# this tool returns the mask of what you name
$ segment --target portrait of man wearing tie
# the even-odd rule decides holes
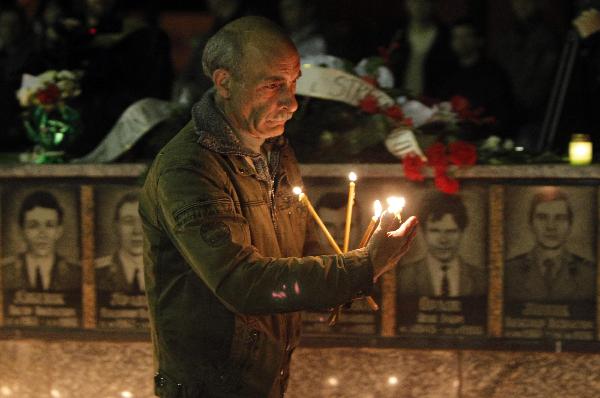
[[[141,221],[138,212],[138,193],[129,192],[122,196],[115,207],[113,218],[113,230],[119,246],[112,254],[96,259],[96,283],[98,291],[124,292],[134,295],[143,295],[145,291],[143,260],[143,242]]]
[[[554,187],[546,187],[542,190],[534,194],[528,208],[528,221],[531,233],[534,239],[534,246],[526,252],[508,259],[505,265],[505,300],[510,301],[536,301],[553,302],[587,300],[593,300],[595,296],[595,289],[596,281],[594,264],[589,260],[570,251],[567,246],[571,237],[574,221],[573,208],[567,195],[564,191]]]
[[[447,297],[480,296],[485,295],[487,283],[484,268],[470,264],[460,255],[459,251],[469,219],[467,210],[460,196],[456,195],[447,195],[437,191],[433,191],[425,194],[419,204],[418,217],[421,221],[422,233],[426,248],[426,253],[425,257],[397,268],[397,283],[399,295],[412,296]]]
[[[63,235],[64,231],[64,212],[54,195],[46,191],[36,191],[26,196],[22,202],[18,214],[18,224],[25,247],[25,251],[3,260],[2,269],[3,286],[5,290],[22,290],[44,292],[56,292],[75,291],[81,289],[81,267],[68,261],[57,252],[57,244]]]

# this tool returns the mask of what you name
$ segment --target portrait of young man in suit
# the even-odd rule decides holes
[[[7,290],[22,290],[45,292],[59,292],[79,290],[81,286],[81,267],[68,261],[65,257],[57,252],[57,244],[63,235],[64,229],[63,222],[64,212],[56,198],[52,193],[45,191],[35,191],[25,197],[21,204],[18,216],[19,227],[26,249],[25,251],[3,260],[2,269],[3,288]]]
[[[122,196],[114,208],[113,225],[118,242],[118,247],[112,254],[96,259],[96,281],[97,289],[101,291],[124,292],[135,294],[143,294],[145,290],[143,263],[143,243],[142,226],[138,210],[138,194],[133,191]]]
[[[425,194],[419,205],[418,217],[421,221],[422,231],[427,252],[425,257],[397,269],[398,293],[402,295],[440,297],[484,296],[486,291],[486,274],[483,267],[470,264],[460,255],[459,250],[464,233],[469,221],[467,210],[460,196],[456,195],[447,195],[437,191],[432,191]]]
[[[508,259],[505,265],[505,298],[509,301],[538,301],[553,302],[587,300],[594,300],[596,279],[594,263],[570,251],[567,246],[572,231],[574,215],[572,206],[566,193],[558,188],[551,187],[534,194],[529,207],[528,220],[531,233],[534,239],[534,246],[526,252]]]

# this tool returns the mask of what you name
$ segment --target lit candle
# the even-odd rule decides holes
[[[593,148],[591,140],[589,135],[583,134],[573,134],[570,141],[569,146],[569,159],[571,165],[587,165],[591,163],[593,155]]]
[[[350,232],[351,230],[352,212],[354,203],[355,193],[355,181],[357,180],[357,176],[355,172],[350,172],[348,176],[349,181],[348,200],[346,212],[346,218],[344,234],[343,248],[343,252],[347,252],[349,247]]]
[[[293,193],[298,195],[299,201],[303,203],[307,208],[309,212],[320,228],[325,235],[328,241],[337,254],[341,254],[343,253],[324,224],[320,218],[306,195],[302,191],[301,187],[293,187]]]
[[[375,200],[373,205],[374,207],[374,213],[368,226],[359,244],[359,248],[365,247],[374,232],[382,212],[382,206],[380,200]]]
[[[401,221],[402,223],[402,212],[403,208],[405,205],[405,201],[404,197],[396,197],[392,196],[387,198],[388,210],[388,212],[393,213],[400,223]]]

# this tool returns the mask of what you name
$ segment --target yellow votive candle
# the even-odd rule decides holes
[[[569,145],[569,159],[571,165],[587,165],[592,162],[593,154],[593,146],[589,135],[583,134],[574,134],[571,138]]]

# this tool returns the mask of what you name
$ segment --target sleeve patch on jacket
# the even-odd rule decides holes
[[[225,245],[231,238],[231,232],[229,226],[223,222],[220,221],[216,222],[209,222],[202,225],[200,231],[201,236],[204,241],[208,246],[213,247],[219,247]]]

